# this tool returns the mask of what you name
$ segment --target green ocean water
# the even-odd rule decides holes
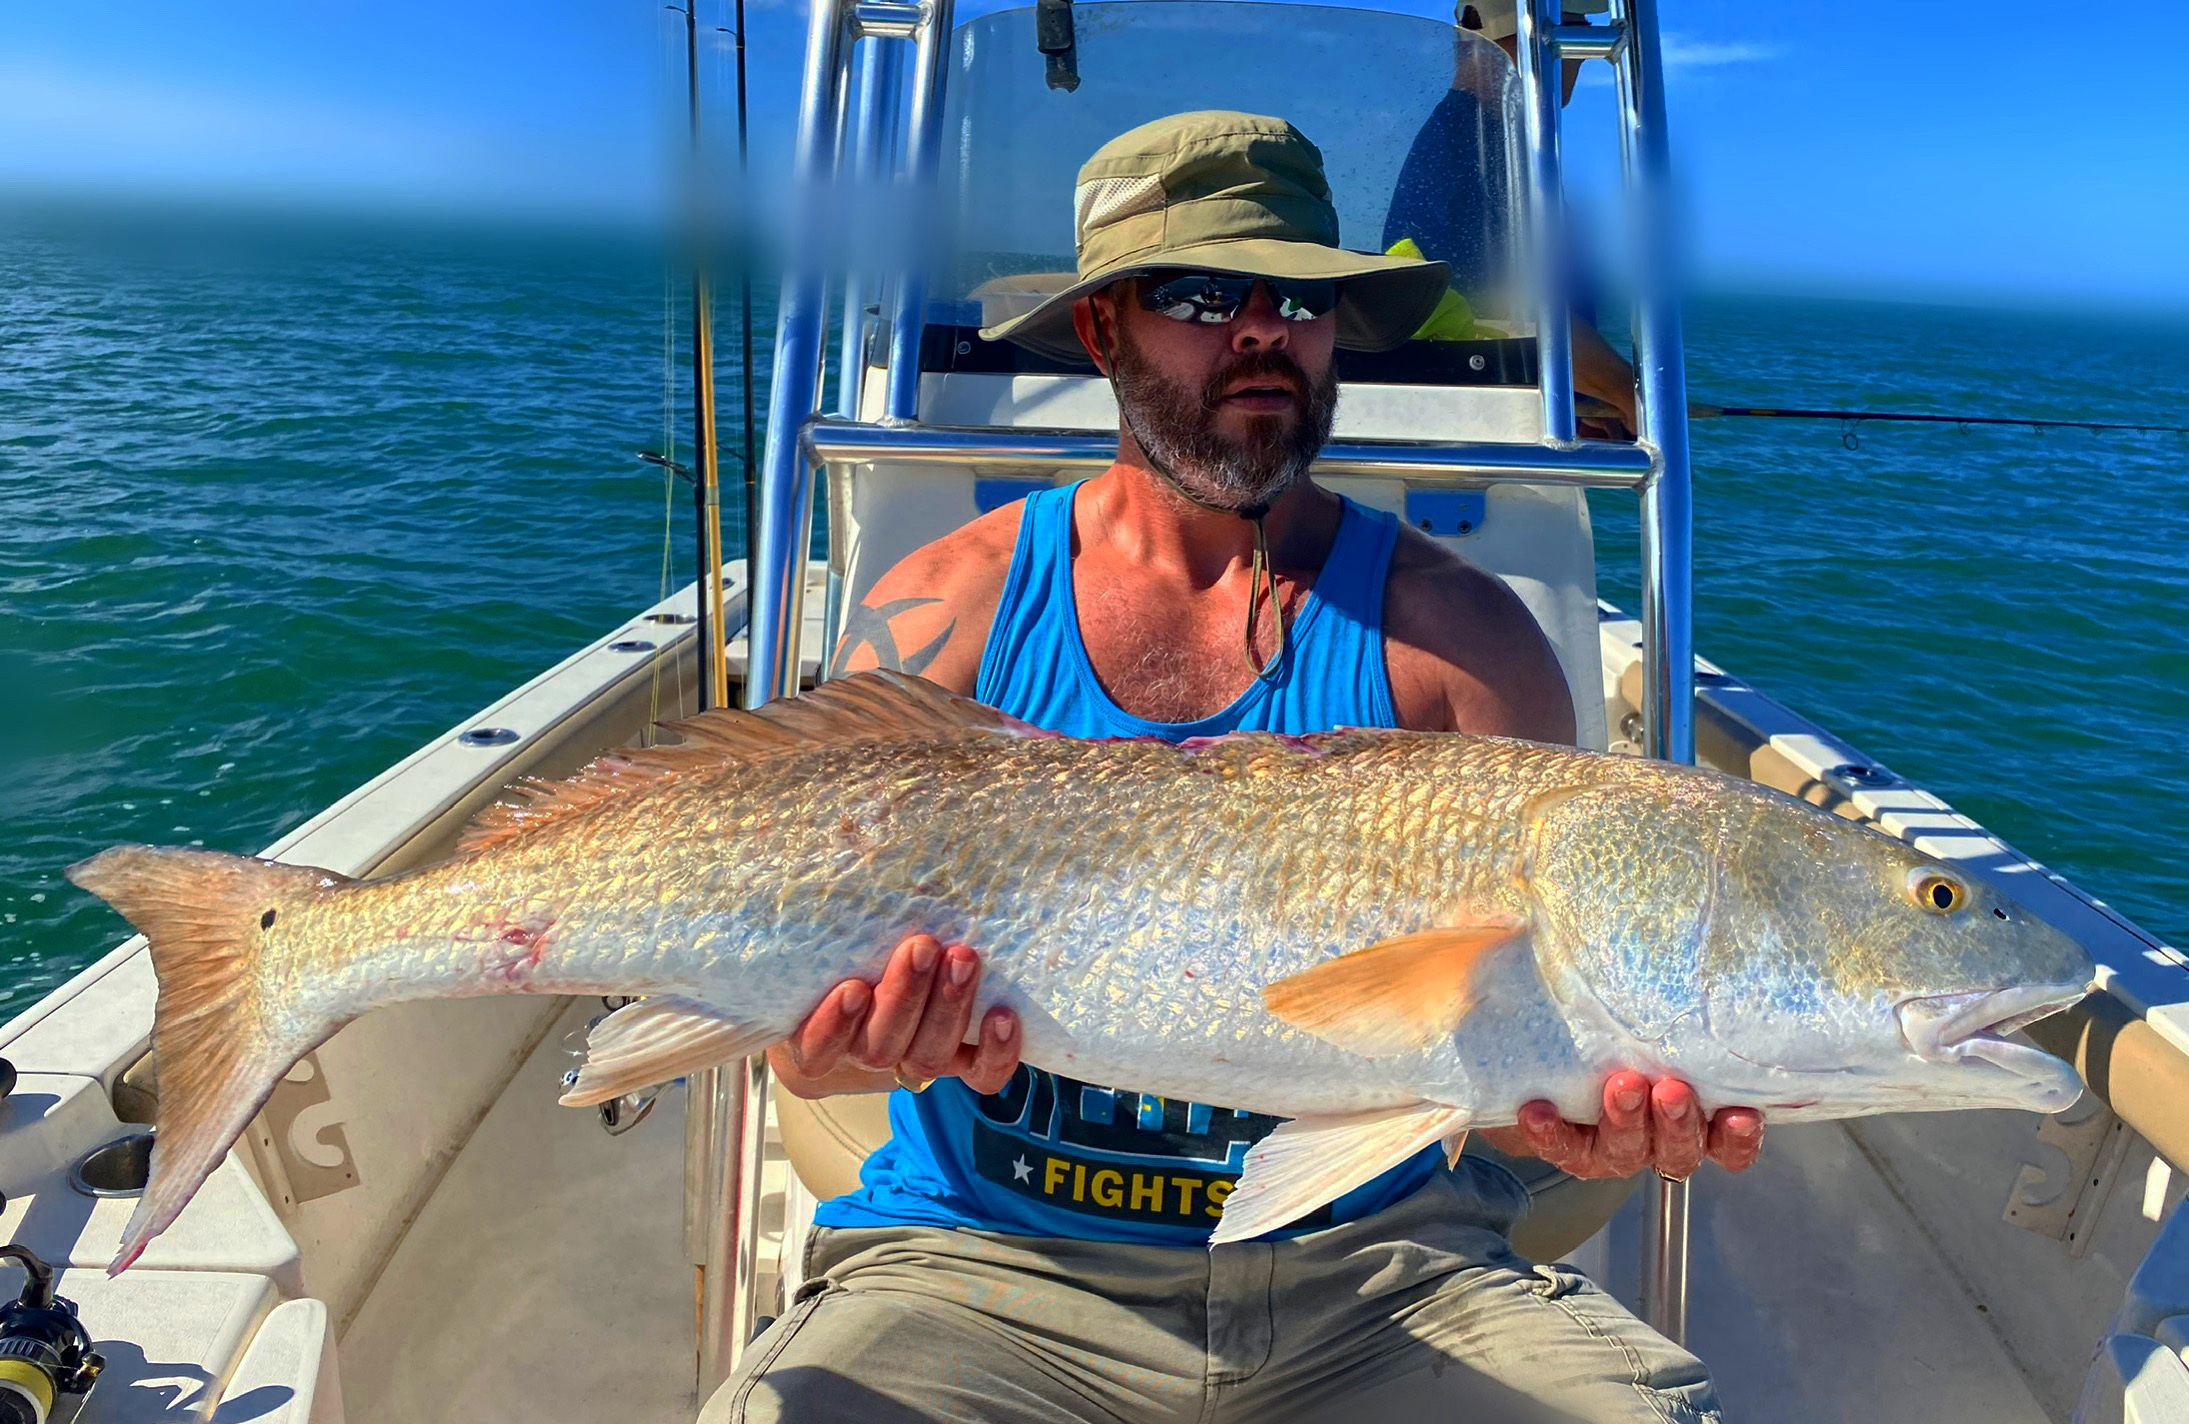
[[[0,1012],[18,1009],[123,938],[120,918],[60,878],[61,867],[118,840],[253,851],[659,594],[664,583],[664,482],[631,454],[664,441],[663,265],[645,242],[619,237],[196,217],[138,224],[84,214],[0,228]],[[2189,676],[2189,437],[1865,425],[1851,451],[1832,425],[1717,420],[1696,428],[1698,649],[1931,789],[2167,939],[2189,938],[2189,759],[2181,733]],[[2177,423],[2189,409],[2189,332],[2161,321],[1730,297],[1699,303],[1688,319],[1690,377],[1698,397],[1732,405],[1846,405]],[[1632,607],[1632,500],[1598,501],[1605,595]],[[677,492],[669,579],[690,579],[688,511]],[[724,342],[722,410],[735,421],[736,343]]]

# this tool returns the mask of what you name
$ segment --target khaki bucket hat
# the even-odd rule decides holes
[[[1341,281],[1337,344],[1354,349],[1385,350],[1405,342],[1435,310],[1448,285],[1448,267],[1440,262],[1343,250],[1319,149],[1283,119],[1227,111],[1176,114],[1132,129],[1102,146],[1079,171],[1075,203],[1077,274],[1031,274],[990,280],[972,294],[983,302],[983,338],[1008,339],[1048,355],[1076,361],[1085,354],[1071,324],[1074,302],[1120,278],[1164,268],[1187,268],[1229,275]]]

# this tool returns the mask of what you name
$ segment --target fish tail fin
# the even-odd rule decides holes
[[[261,993],[261,951],[281,912],[346,881],[332,872],[210,851],[119,846],[72,866],[65,872],[74,883],[109,902],[146,936],[159,986],[152,1037],[159,1075],[157,1130],[149,1183],[123,1235],[110,1275],[136,1260],[149,1240],[171,1224],[296,1061],[340,1025],[299,1022],[292,1003],[276,1018]]]

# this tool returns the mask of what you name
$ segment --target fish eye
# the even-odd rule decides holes
[[[1921,869],[1911,874],[1910,887],[1913,898],[1920,907],[1937,914],[1950,914],[1962,908],[1968,901],[1968,891],[1956,880],[1935,870]]]
[[[262,916],[260,921],[262,929],[271,929],[277,918],[277,913],[275,909],[267,909]]]

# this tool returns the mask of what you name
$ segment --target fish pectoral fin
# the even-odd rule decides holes
[[[1469,1130],[1463,1126],[1460,1130],[1450,1133],[1443,1139],[1445,1150],[1446,1164],[1448,1168],[1456,1168],[1464,1151],[1465,1145],[1469,1135]]]
[[[576,1078],[558,1100],[564,1106],[590,1106],[697,1071],[742,1058],[768,1047],[784,1036],[781,1028],[741,1022],[714,1005],[678,995],[646,998],[615,1010],[591,1030],[587,1042],[587,1057]]]
[[[1464,1130],[1471,1117],[1466,1109],[1426,1102],[1403,1107],[1336,1116],[1302,1118],[1287,1122],[1249,1149],[1242,1174],[1225,1201],[1210,1245],[1249,1239],[1284,1226],[1366,1182],[1431,1145]]]
[[[1267,986],[1261,993],[1266,1009],[1282,1021],[1354,1053],[1375,1059],[1427,1047],[1452,1032],[1476,1003],[1474,981],[1486,954],[1526,933],[1518,924],[1499,923],[1425,930],[1386,940],[1328,961]]]

